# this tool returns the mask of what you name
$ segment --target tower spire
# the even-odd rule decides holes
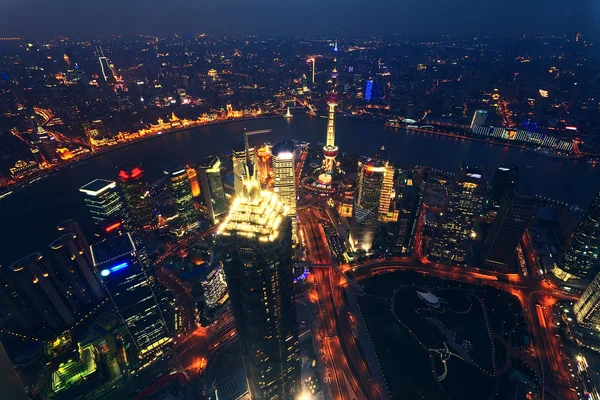
[[[323,164],[324,173],[320,179],[322,181],[331,181],[331,175],[334,169],[335,159],[338,153],[338,149],[335,143],[335,109],[341,99],[336,87],[338,74],[337,67],[337,34],[334,49],[334,53],[333,68],[331,74],[331,88],[327,95],[328,113],[328,119],[326,143],[323,149],[324,159],[324,166]]]

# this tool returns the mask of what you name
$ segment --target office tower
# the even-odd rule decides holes
[[[124,209],[122,200],[117,188],[116,182],[102,179],[97,179],[80,188],[79,191],[85,194],[84,201],[93,220],[96,224],[100,224],[106,221],[117,219],[121,219]]]
[[[144,170],[138,165],[120,168],[118,176],[120,189],[123,195],[126,210],[129,221],[134,228],[140,230],[146,230],[151,228],[156,225],[156,216],[148,185],[144,179]]]
[[[272,156],[271,163],[273,175],[273,191],[278,195],[280,199],[287,207],[289,215],[295,218],[296,212],[296,195],[295,174],[294,143],[290,141],[277,143],[272,149]]]
[[[223,186],[220,168],[221,168],[221,163],[218,157],[214,156],[208,156],[201,164],[199,168],[201,192],[203,195],[204,201],[208,211],[209,216],[213,222],[217,222],[217,217],[225,212],[227,207],[227,203],[224,191]]]
[[[524,233],[535,214],[536,210],[535,200],[530,197],[519,195],[513,190],[504,197],[497,215],[494,220],[487,235],[485,243],[485,264],[493,269],[508,270],[518,245]]]
[[[257,161],[256,165],[258,169],[258,174],[261,184],[269,186],[272,177],[271,162],[271,148],[265,144],[264,144],[258,148],[256,154]]]
[[[384,164],[379,161],[372,160],[364,163],[359,162],[351,225],[350,238],[350,242],[354,250],[361,250],[368,251],[372,248],[376,226],[379,216],[381,194],[386,168]]]
[[[57,261],[57,265],[56,274],[65,289],[68,288],[68,293],[74,298],[73,302],[82,306],[86,306],[98,303],[104,299],[104,293],[87,255],[88,248],[82,247],[82,241],[80,241],[75,233],[66,233],[53,242],[49,246]]]
[[[168,186],[174,208],[178,213],[178,217],[181,224],[186,230],[196,228],[199,224],[199,214],[195,207],[190,184],[184,164],[173,163],[164,166],[163,171],[168,178]]]
[[[421,195],[418,186],[414,184],[412,176],[408,176],[403,182],[401,191],[402,195],[396,202],[396,208],[398,211],[398,218],[395,227],[395,242],[394,251],[403,254],[409,253],[412,248],[418,220],[421,201]]]
[[[2,397],[11,400],[28,400],[29,398],[24,389],[9,357],[2,343],[0,341],[0,386],[2,389]]]
[[[74,307],[67,297],[57,277],[44,258],[41,253],[34,253],[11,265],[7,271],[3,271],[3,280],[11,292],[12,302],[20,316],[16,316],[16,319],[22,322],[27,320],[26,327],[34,327],[42,324],[53,329],[68,327],[75,322],[73,311]]]
[[[243,184],[243,175],[245,174],[246,160],[246,149],[242,146],[238,146],[236,149],[232,150],[232,158],[234,181],[234,190],[236,196],[242,192]],[[256,158],[256,149],[253,147],[249,147],[248,151],[250,155],[250,158],[254,165],[257,165]],[[247,138],[245,140],[247,143]]]
[[[186,166],[186,173],[191,186],[192,194],[193,197],[197,197],[201,194],[199,181],[198,178],[197,171],[193,168],[189,166]]]
[[[588,286],[577,302],[574,304],[573,309],[577,322],[584,327],[598,331],[600,331],[600,274],[598,274]]]
[[[455,264],[462,265],[466,263],[470,242],[474,238],[475,218],[480,217],[483,207],[483,198],[485,191],[485,184],[481,172],[477,169],[466,167],[461,165],[450,191],[446,209],[443,214],[441,231],[433,240],[431,255],[441,260]]]
[[[70,233],[74,233],[77,237],[78,244],[80,248],[84,248],[87,252],[89,250],[89,246],[84,234],[78,222],[74,219],[70,219],[64,221],[57,225],[57,230],[62,234]]]
[[[470,127],[472,129],[476,126],[483,126],[487,123],[488,112],[483,110],[476,110],[474,113]]]
[[[149,280],[139,259],[138,250],[130,233],[125,233],[112,236],[96,244],[92,245],[91,249],[94,267],[99,274],[106,291],[109,295],[124,323],[128,332],[128,343],[132,352],[129,358],[132,370],[136,372],[150,365],[164,355],[168,351],[167,347],[172,340]]]
[[[394,186],[395,184],[395,170],[393,166],[388,160],[383,163],[384,167],[382,186],[380,197],[379,210],[379,220],[386,222],[393,222],[397,220],[397,214],[391,209],[392,201],[395,196]]]
[[[261,191],[256,172],[251,172],[254,166],[249,163],[242,193],[236,197],[227,217],[219,229],[217,239],[220,250],[240,344],[250,393],[253,400],[274,399],[294,399],[300,388],[300,360],[296,316],[294,301],[292,266],[291,221],[285,206],[273,192]]]
[[[340,102],[340,95],[337,90],[336,83],[338,74],[337,71],[337,53],[334,56],[334,66],[331,75],[332,84],[331,89],[327,95],[328,117],[326,143],[323,149],[324,161],[324,174],[329,176],[329,179],[323,179],[326,181],[330,181],[335,165],[335,159],[338,154],[338,148],[335,144],[335,109]]]
[[[514,189],[516,189],[519,179],[519,170],[517,166],[513,165],[500,165],[496,170],[492,179],[489,197],[492,202],[496,205],[499,206],[505,196]]]
[[[571,274],[583,278],[591,276],[597,272],[599,254],[600,252],[600,193],[598,193],[593,200],[591,204],[579,223],[571,237],[568,245],[562,259],[562,269]]]

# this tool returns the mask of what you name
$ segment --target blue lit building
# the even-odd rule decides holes
[[[122,233],[108,238],[92,246],[92,257],[94,266],[127,328],[129,349],[127,356],[130,367],[134,373],[152,364],[165,355],[169,348],[172,340],[150,282],[145,272],[134,241],[130,233]]]

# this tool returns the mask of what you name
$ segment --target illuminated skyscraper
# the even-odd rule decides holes
[[[566,250],[562,258],[562,269],[571,274],[583,278],[591,276],[597,272],[599,260],[600,248],[600,192],[595,197],[573,233]]]
[[[227,203],[224,191],[223,186],[220,168],[221,168],[221,163],[218,157],[209,155],[199,167],[201,192],[203,196],[205,204],[208,210],[209,216],[214,222],[217,221],[217,217],[225,212],[227,207]]]
[[[289,215],[295,218],[296,212],[296,195],[295,174],[294,143],[290,141],[277,143],[272,149],[272,155],[271,164],[274,178],[273,185],[273,191],[278,195],[280,199],[287,207]]]
[[[192,197],[197,197],[201,194],[199,181],[198,180],[197,170],[189,166],[186,166],[186,171],[190,184],[192,192]]]
[[[129,348],[132,354],[128,357],[131,369],[135,372],[150,365],[165,355],[172,340],[149,280],[139,259],[138,251],[130,233],[122,233],[108,238],[96,244],[92,245],[91,250],[94,267],[99,274],[102,282],[127,328]]]
[[[300,389],[300,359],[293,284],[292,263],[291,221],[285,206],[276,194],[261,190],[253,165],[250,165],[246,174],[243,191],[236,197],[227,217],[218,232],[218,242],[222,258],[237,331],[241,346],[246,375],[251,396],[253,400],[273,399],[284,400],[295,399]]]
[[[494,269],[507,270],[510,266],[517,247],[527,227],[533,218],[536,210],[534,198],[519,195],[513,190],[505,196],[498,212],[488,232],[485,243],[486,254],[485,259],[485,264]]]
[[[382,163],[385,169],[383,175],[382,187],[381,191],[379,207],[379,220],[386,222],[394,222],[397,218],[397,213],[394,213],[391,209],[392,201],[395,193],[394,189],[395,183],[395,167],[387,160],[382,160]],[[384,153],[384,148],[382,146],[381,153]]]
[[[142,230],[148,229],[156,225],[156,217],[152,200],[147,183],[144,179],[144,170],[139,166],[122,167],[118,175],[120,188],[123,194],[128,218],[135,229]]]
[[[350,242],[354,249],[368,251],[372,248],[376,226],[379,217],[380,203],[386,167],[382,162],[373,160],[365,163],[360,162],[356,181],[356,186],[351,225],[350,238]]]
[[[243,186],[243,175],[245,174],[246,160],[246,151],[244,147],[240,146],[232,151],[233,174],[234,176],[234,190],[236,196],[242,192]],[[248,148],[250,158],[254,164],[257,165],[256,160],[256,150],[253,146]]]
[[[79,191],[85,194],[84,200],[91,216],[95,223],[100,224],[113,219],[122,218],[124,209],[122,200],[117,188],[116,182],[102,179],[97,179],[80,188]]]
[[[67,327],[75,322],[74,313],[74,306],[67,297],[59,280],[44,258],[41,253],[34,253],[12,264],[8,270],[2,270],[2,279],[5,289],[9,289],[15,319],[29,328],[43,324],[49,328],[55,329]]]
[[[57,229],[61,234],[72,233],[76,235],[76,239],[78,243],[79,248],[82,248],[86,250],[86,254],[90,260],[89,255],[89,245],[78,222],[73,219],[68,219],[57,225]]]
[[[190,184],[184,165],[176,163],[164,165],[163,172],[168,178],[168,184],[169,190],[174,207],[178,213],[180,222],[185,229],[193,229],[199,225],[199,215],[195,207]]]
[[[271,176],[272,178],[271,159],[271,148],[265,144],[264,144],[258,148],[256,153],[257,157],[256,165],[258,169],[258,174],[261,184],[266,185],[270,184]]]
[[[577,302],[574,304],[573,309],[577,322],[581,325],[585,327],[596,331],[600,331],[600,275],[599,273],[588,286]]]
[[[338,74],[337,69],[337,54],[334,57],[334,65],[331,76],[332,84],[331,89],[327,96],[328,112],[328,119],[326,143],[323,149],[324,161],[324,174],[329,176],[329,180],[325,177],[318,178],[323,181],[330,181],[335,165],[335,159],[338,154],[338,148],[335,144],[335,109],[340,101],[340,96],[337,91],[336,84]],[[337,45],[334,50],[337,53]]]
[[[483,198],[486,187],[480,170],[461,166],[449,194],[447,207],[443,214],[441,233],[433,239],[431,255],[436,258],[453,264],[464,265],[467,260],[467,254],[471,241],[475,236],[475,218],[480,217],[483,207]]]
[[[104,295],[97,277],[86,256],[86,249],[81,247],[76,234],[68,232],[53,242],[49,246],[57,261],[57,266],[55,272],[63,287],[72,299],[72,302],[83,308],[98,303],[104,299]]]

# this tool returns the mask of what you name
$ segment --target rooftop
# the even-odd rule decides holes
[[[96,196],[101,193],[105,191],[116,187],[116,182],[102,179],[96,179],[81,187],[79,190],[81,192],[91,196]]]
[[[137,250],[129,233],[120,235],[111,237],[105,240],[91,246],[92,254],[92,259],[94,266],[98,266],[125,255],[128,255]]]

